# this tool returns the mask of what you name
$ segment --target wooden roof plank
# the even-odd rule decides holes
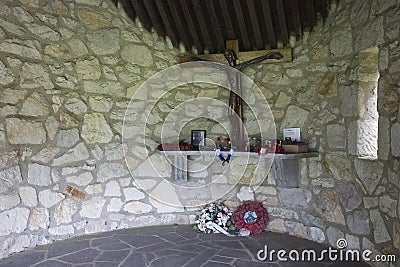
[[[291,0],[291,6],[293,18],[293,24],[295,31],[295,33],[297,37],[301,37],[303,33],[302,32],[302,26],[300,14],[299,9],[299,0]]]
[[[220,5],[221,7],[222,13],[224,20],[226,31],[228,34],[226,39],[232,39],[236,38],[233,28],[233,26],[230,14],[228,8],[227,3],[226,5],[226,0],[219,0]]]
[[[133,20],[136,18],[136,13],[134,8],[130,0],[119,0],[119,4],[120,2],[121,4],[127,15],[127,16]]]
[[[251,49],[251,47],[248,34],[246,29],[246,25],[244,19],[244,17],[241,5],[239,0],[233,0],[236,16],[238,23],[241,36],[240,40],[241,40],[244,46],[244,49],[247,50]]]
[[[191,46],[189,41],[187,40],[191,37],[187,35],[182,22],[182,19],[177,9],[177,5],[175,0],[167,0],[166,3],[175,19],[175,23],[179,36],[178,40],[182,41],[186,48],[187,49],[191,49]],[[147,1],[149,0],[145,0],[143,1]]]
[[[195,11],[195,16],[197,17],[200,27],[201,31],[203,35],[205,44],[205,48],[209,50],[213,50],[214,45],[210,37],[210,34],[208,30],[210,28],[206,21],[206,19],[204,15],[202,6],[198,0],[193,0],[194,5],[196,12]]]
[[[159,12],[156,10],[154,1],[152,0],[145,0],[143,2],[151,21],[153,24],[155,30],[159,35],[164,36],[166,35],[166,32],[163,26],[163,24],[161,20],[160,19]]]
[[[193,17],[190,11],[186,0],[180,0],[180,2],[183,14],[184,14],[184,18],[191,34],[193,40],[193,44],[196,48],[198,50],[202,51],[203,47],[201,44],[199,36],[193,21],[192,18]]]
[[[278,13],[280,28],[281,36],[282,40],[285,45],[288,44],[288,30],[286,20],[285,12],[283,2],[283,0],[276,0],[277,9]]]
[[[306,0],[306,6],[308,22],[310,30],[316,25],[316,16],[314,6],[314,1],[312,0]]]
[[[171,40],[172,43],[176,48],[179,44],[179,42],[176,35],[175,34],[175,29],[173,29],[172,22],[170,22],[168,14],[166,14],[166,9],[163,3],[165,1],[163,0],[155,0],[156,5],[161,16],[161,18],[164,24],[167,34],[167,35]],[[143,0],[145,1],[147,0]]]
[[[271,47],[272,48],[276,48],[277,46],[277,42],[274,30],[274,26],[272,20],[270,7],[269,2],[268,0],[265,0],[261,1],[264,17],[266,25],[267,32],[268,36],[268,40]]]
[[[146,29],[151,29],[152,26],[151,21],[143,4],[143,1],[139,0],[131,0],[132,5],[139,17],[143,25]]]
[[[260,27],[258,20],[258,16],[257,14],[254,0],[247,0],[247,5],[249,12],[251,23],[254,35],[255,41],[255,42],[257,49],[262,49],[264,45],[264,44],[261,32]]]
[[[218,49],[219,51],[223,51],[225,49],[225,45],[224,43],[225,41],[221,30],[219,21],[215,11],[214,5],[214,1],[205,1],[208,12],[210,16],[211,21],[213,26],[215,37],[216,35]]]

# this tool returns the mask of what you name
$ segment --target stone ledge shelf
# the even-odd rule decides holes
[[[299,187],[300,181],[300,167],[301,159],[304,158],[318,157],[320,153],[316,152],[288,154],[260,154],[253,152],[235,152],[233,157],[259,157],[269,159],[274,159],[271,169],[272,169],[274,179],[275,179],[278,187],[291,188]],[[174,156],[174,175],[175,181],[183,182],[187,181],[188,175],[187,166],[188,156],[210,156],[215,155],[215,151],[161,151],[161,154],[168,156]],[[226,157],[229,151],[223,151],[222,154]]]

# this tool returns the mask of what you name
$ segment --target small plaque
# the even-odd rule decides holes
[[[283,133],[284,140],[288,139],[289,137],[292,142],[301,142],[300,128],[284,128]]]

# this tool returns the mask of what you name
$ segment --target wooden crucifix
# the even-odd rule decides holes
[[[223,54],[198,55],[194,56],[186,56],[181,58],[181,63],[185,62],[202,60],[228,64],[232,67],[240,71],[249,66],[267,61],[272,62],[287,62],[292,60],[291,49],[262,50],[247,52],[239,52],[239,47],[238,40],[226,40],[226,49]],[[242,92],[240,77],[240,74],[236,71],[227,71],[228,80],[230,85],[229,106],[228,115],[231,125],[231,134],[230,138],[232,142],[237,148],[239,151],[243,151],[245,146],[245,141],[243,125],[242,121],[243,119]],[[238,60],[245,59],[242,63]]]

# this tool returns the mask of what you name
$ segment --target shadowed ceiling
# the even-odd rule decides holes
[[[138,17],[147,30],[155,30],[159,36],[164,37],[168,36],[176,48],[181,42],[188,51],[194,48],[200,53],[207,49],[210,53],[223,52],[226,40],[239,39],[239,47],[241,51],[259,50],[268,48],[273,49],[277,48],[279,42],[286,46],[289,41],[289,36],[293,35],[297,39],[301,37],[304,31],[310,31],[320,19],[326,18],[331,0],[112,0],[117,4],[121,4],[131,20]]]

